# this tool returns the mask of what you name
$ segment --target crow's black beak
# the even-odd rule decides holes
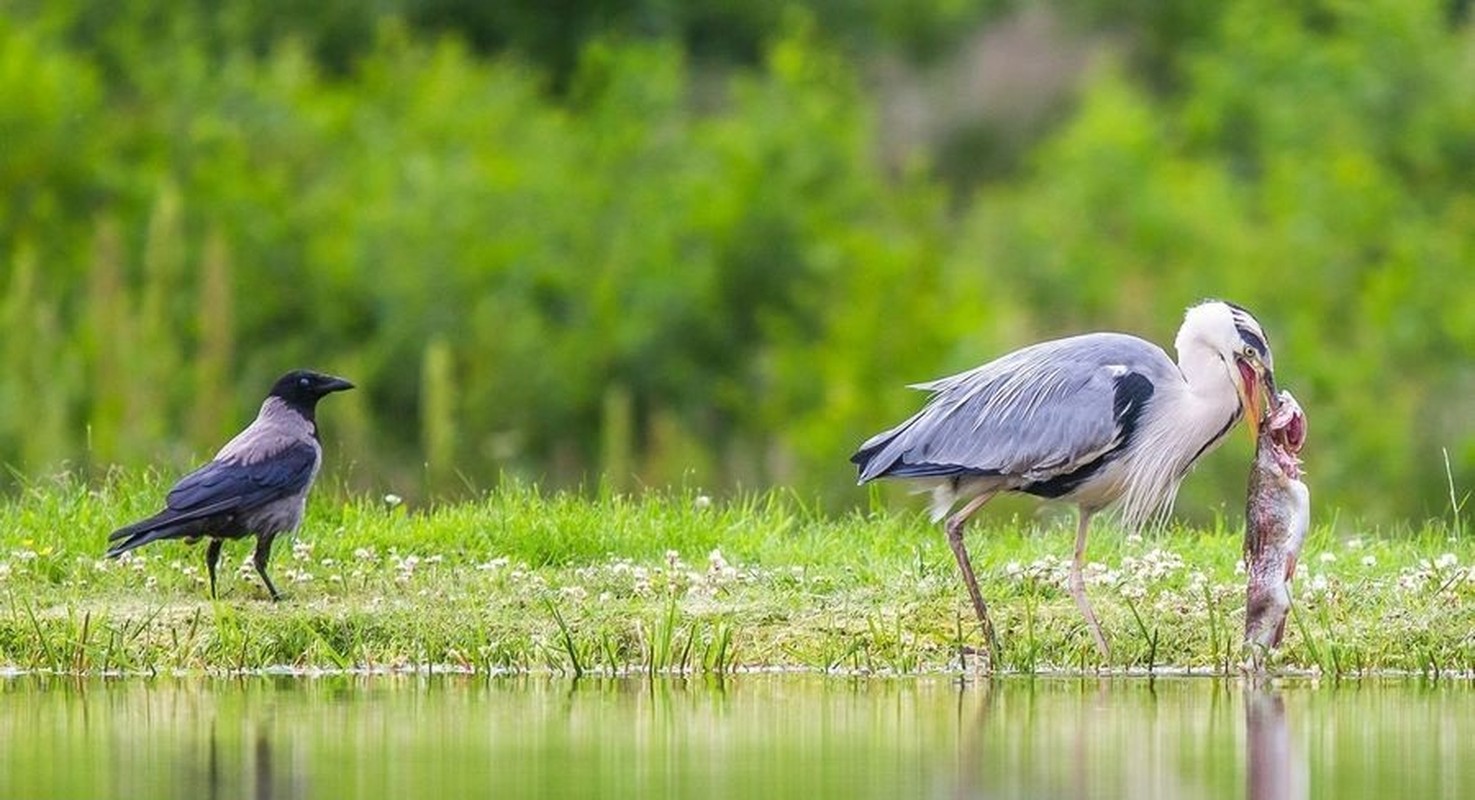
[[[331,377],[321,385],[321,392],[324,394],[347,390],[355,388],[355,384],[345,379],[337,377]]]

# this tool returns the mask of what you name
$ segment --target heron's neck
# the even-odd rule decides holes
[[[1238,413],[1240,405],[1238,391],[1221,357],[1211,349],[1200,344],[1194,343],[1180,348],[1178,366],[1185,380],[1191,411],[1204,428],[1216,431],[1221,428]]]

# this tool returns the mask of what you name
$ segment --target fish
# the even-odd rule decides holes
[[[1261,672],[1267,657],[1283,640],[1286,619],[1291,605],[1290,587],[1310,520],[1310,492],[1304,481],[1300,453],[1307,437],[1306,415],[1289,391],[1280,391],[1279,400],[1260,427],[1248,482],[1244,555],[1247,578],[1244,649],[1248,657],[1246,668]]]

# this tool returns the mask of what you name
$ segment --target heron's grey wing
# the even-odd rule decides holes
[[[1046,482],[1104,458],[1129,438],[1153,392],[1153,380],[1134,367],[1137,353],[1122,351],[1120,337],[1106,338],[1099,335],[1041,344],[1017,352],[972,371],[923,385],[934,392],[927,405],[914,417],[866,442],[851,460],[861,466],[861,482],[884,476],[920,478],[959,475],[993,475],[1016,478],[1021,485]]]

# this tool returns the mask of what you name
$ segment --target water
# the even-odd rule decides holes
[[[913,798],[1463,797],[1475,792],[1475,696],[1468,684],[1361,682],[1332,688],[1293,684],[1271,692],[1210,679],[1016,679],[963,685],[943,677],[893,680],[748,675],[726,681],[561,680],[524,678],[335,676],[306,678],[76,680],[30,677],[0,679],[0,798],[213,798],[476,797]]]

